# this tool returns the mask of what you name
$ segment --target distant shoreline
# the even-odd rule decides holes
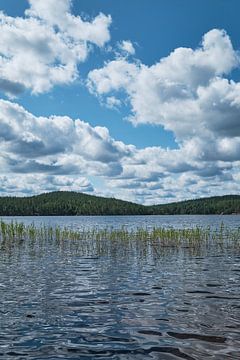
[[[46,193],[29,197],[0,197],[0,216],[78,216],[115,216],[157,215],[240,215],[240,195],[228,195],[175,202],[166,204],[152,205],[148,206],[113,198],[106,198],[82,193],[72,192],[60,191],[56,192]]]

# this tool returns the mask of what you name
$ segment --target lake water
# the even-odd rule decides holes
[[[126,227],[130,229],[138,227],[145,227],[149,228],[156,227],[168,227],[183,228],[197,226],[201,226],[205,227],[210,226],[215,227],[219,227],[223,221],[225,225],[236,228],[240,226],[240,215],[212,215],[208,216],[204,215],[158,215],[154,216],[55,216],[47,217],[47,216],[1,217],[5,222],[14,221],[23,222],[28,225],[33,223],[37,226],[43,224],[54,226],[55,225],[64,226],[75,229],[90,228],[94,227],[101,228],[111,228],[109,227],[117,228]]]
[[[192,252],[188,248],[179,252],[167,249],[159,255],[137,243],[124,247],[108,243],[104,252],[97,249],[76,251],[69,247],[60,248],[50,243],[49,246],[38,248],[17,248],[0,251],[0,357],[5,360],[109,359],[185,359],[190,360],[223,359],[240,359],[240,252],[231,250],[205,253]],[[188,227],[197,225],[218,227],[222,222],[231,227],[240,227],[240,216],[136,216],[132,217],[37,217],[13,218],[27,223],[59,225],[79,229],[83,227],[146,227],[161,226]]]

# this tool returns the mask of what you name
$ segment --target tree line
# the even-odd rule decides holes
[[[24,216],[31,215],[35,216],[68,215],[157,215],[202,214],[227,214],[240,213],[240,195],[229,195],[191,200],[160,205],[146,206],[113,198],[105,198],[81,193],[73,192],[60,191],[28,197],[0,197],[0,216]]]

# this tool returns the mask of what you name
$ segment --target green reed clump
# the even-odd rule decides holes
[[[139,243],[142,246],[149,246],[158,252],[163,248],[171,248],[175,249],[188,248],[196,249],[214,247],[221,249],[226,248],[240,248],[240,227],[236,229],[227,227],[222,223],[219,228],[212,228],[208,227],[204,228],[196,226],[196,227],[181,229],[160,227],[128,229],[125,226],[119,229],[109,228],[101,229],[95,228],[75,230],[66,227],[41,225],[43,226],[27,225],[22,223],[14,222],[9,223],[2,221],[0,223],[0,244],[1,248],[8,247],[14,247],[20,244],[29,246],[49,244],[57,244],[63,249],[68,248],[73,246],[77,248],[88,249],[96,248],[100,251],[102,251],[107,242],[113,245],[121,246],[129,248],[138,246]]]

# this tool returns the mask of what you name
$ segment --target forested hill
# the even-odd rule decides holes
[[[151,207],[152,214],[240,214],[240,195],[226,195],[224,196],[210,197],[184,201],[171,203],[162,205],[156,205]]]
[[[0,197],[0,216],[21,215],[123,215],[146,214],[147,210],[144,206],[120,200],[95,196],[82,193],[60,191],[58,192],[53,192],[30,197]]]
[[[171,214],[229,214],[236,213],[240,214],[240,195],[230,195],[215,197],[197,199],[160,205],[149,206],[145,206],[112,198],[106,198],[74,192],[53,192],[30,197],[0,197],[0,216],[29,215],[118,215],[155,215],[160,214],[164,215]]]

